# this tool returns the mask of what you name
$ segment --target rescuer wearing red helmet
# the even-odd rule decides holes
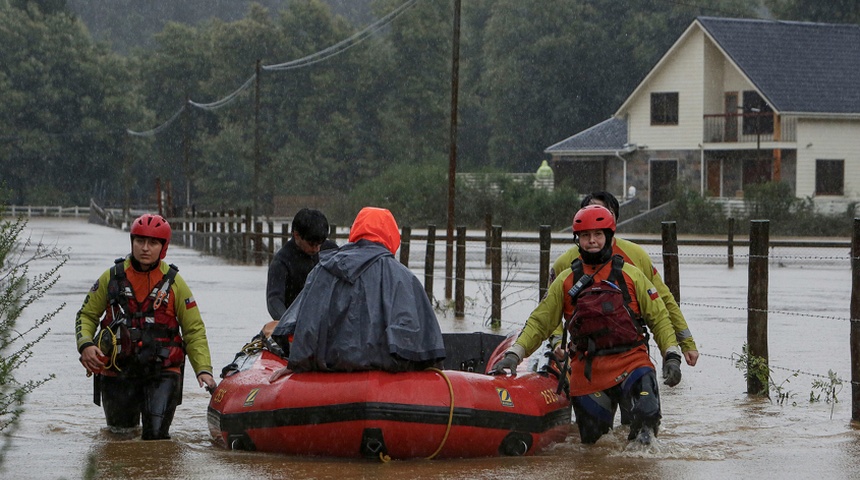
[[[654,366],[649,357],[647,324],[672,374],[671,387],[679,383],[681,353],[665,306],[656,289],[640,270],[624,261],[622,256],[613,255],[612,242],[616,226],[612,213],[603,206],[591,205],[583,208],[574,216],[573,229],[579,249],[579,258],[553,282],[544,298],[528,318],[517,340],[493,368],[493,374],[516,373],[516,367],[522,359],[532,354],[564,320],[564,344],[570,361],[569,393],[582,443],[592,444],[612,428],[615,414],[619,404],[625,402],[631,405],[631,428],[628,439],[648,444],[657,433],[661,418],[658,384]]]
[[[639,245],[628,240],[614,236],[612,240],[613,253],[624,257],[625,262],[632,264],[641,270],[645,275],[655,286],[668,311],[677,339],[685,360],[689,366],[695,366],[699,355],[696,343],[686,320],[674,296],[659,274],[647,252]],[[613,194],[606,191],[599,191],[585,195],[580,203],[581,208],[590,205],[601,205],[609,209],[618,223],[620,204]],[[557,258],[550,269],[549,281],[550,285],[557,274],[570,267],[572,261],[579,256],[579,246],[573,246]],[[560,338],[560,331],[556,331],[555,338]],[[624,414],[622,410],[622,422],[625,423]],[[664,379],[668,372],[663,371]]]
[[[104,408],[107,425],[114,431],[122,431],[142,426],[141,436],[145,440],[169,438],[169,429],[182,393],[182,373],[187,355],[196,374],[199,385],[212,391],[217,386],[213,377],[206,330],[192,293],[174,265],[164,262],[171,236],[170,224],[161,215],[145,214],[133,221],[130,227],[131,254],[116,260],[115,265],[104,272],[89,291],[76,318],[76,340],[81,362],[90,374],[95,374],[94,402]]]

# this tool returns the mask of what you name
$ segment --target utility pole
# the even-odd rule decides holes
[[[261,65],[261,60],[257,58],[255,69],[254,131],[254,160],[252,186],[252,197],[253,207],[252,215],[256,218],[259,214],[259,182],[261,166],[260,129],[260,87]]]
[[[191,109],[189,108],[190,102],[190,96],[186,93],[183,115],[183,131],[182,144],[186,186],[186,208],[189,212],[191,209],[191,180],[190,157],[190,113]]]
[[[454,0],[454,17],[452,51],[451,98],[449,168],[448,177],[448,195],[445,279],[445,297],[448,301],[452,298],[454,242],[456,169],[457,161],[457,128],[459,64],[460,22],[461,0]]]

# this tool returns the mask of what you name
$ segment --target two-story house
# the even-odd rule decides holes
[[[651,209],[669,200],[678,184],[721,202],[742,198],[745,186],[770,181],[788,182],[798,198],[812,197],[819,211],[844,212],[848,203],[860,200],[860,26],[762,20],[697,17],[610,119],[547,148],[556,181],[568,181],[580,192],[608,190],[623,198],[631,185]]]

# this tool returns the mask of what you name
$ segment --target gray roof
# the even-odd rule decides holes
[[[547,148],[544,153],[557,154],[569,153],[600,152],[609,153],[624,149],[628,141],[626,121],[614,117],[606,120]]]
[[[817,23],[699,17],[698,21],[733,61],[749,78],[776,111],[783,113],[832,113],[841,114],[860,113],[860,25],[842,25]]]

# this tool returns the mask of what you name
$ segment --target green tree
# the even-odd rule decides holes
[[[185,187],[192,183],[198,170],[196,161],[200,156],[200,144],[199,139],[214,121],[214,115],[186,106],[186,99],[207,102],[217,99],[205,92],[202,86],[210,80],[212,65],[208,38],[196,28],[176,23],[170,23],[155,37],[156,47],[150,51],[136,51],[132,59],[140,93],[148,110],[152,112],[145,122],[136,122],[131,125],[132,130],[140,132],[151,132],[156,128],[158,133],[144,138],[152,143],[154,154],[138,167],[136,171],[144,173],[137,179],[140,189],[150,193],[148,204],[155,202],[155,179],[159,178],[172,184],[177,198],[191,197],[191,202],[195,201],[193,192],[187,192]],[[136,137],[132,142],[138,146],[142,139]]]
[[[57,248],[27,239],[21,240],[26,223],[22,218],[15,221],[0,221],[0,434],[2,438],[0,445],[0,467],[11,442],[11,436],[16,429],[24,409],[24,402],[27,395],[53,377],[25,380],[19,378],[20,369],[32,356],[34,346],[47,335],[50,329],[45,326],[64,306],[64,304],[37,319],[30,325],[21,325],[25,310],[43,297],[59,280],[58,272],[67,259],[67,255]],[[46,262],[51,265],[44,273],[30,274],[30,268],[38,262]]]
[[[372,38],[330,58],[299,68],[267,73],[264,79],[266,86],[266,144],[272,153],[266,177],[271,180],[267,187],[274,194],[305,195],[349,191],[360,179],[379,172],[371,166],[376,159],[379,142],[376,138],[377,111],[374,106],[378,91],[372,83],[374,68],[368,49],[378,47],[377,41]],[[278,27],[290,51],[283,51],[280,58],[288,61],[301,59],[330,47],[352,36],[356,32],[343,18],[332,15],[327,6],[318,0],[295,2],[279,17]]]
[[[768,7],[777,18],[785,20],[805,21],[831,23],[860,24],[860,8],[855,0],[830,0],[826,1],[808,0],[764,0],[764,5]]]
[[[433,159],[442,162],[447,158],[449,138],[451,85],[451,62],[453,18],[452,1],[425,1],[418,3],[391,24],[390,32],[386,36],[387,53],[376,57],[380,69],[379,88],[385,88],[387,92],[379,107],[381,122],[381,134],[385,140],[381,153],[389,164],[397,162],[423,163]],[[400,0],[378,0],[374,5],[376,12],[387,13],[404,2]]]
[[[0,144],[0,154],[5,159],[0,164],[0,175],[12,191],[11,202],[86,204],[91,196],[118,199],[121,189],[115,188],[121,176],[121,162],[126,157],[124,127],[140,115],[133,88],[123,60],[91,41],[88,32],[77,19],[58,8],[59,3],[18,2],[20,9],[0,2],[0,41],[4,46],[0,51],[0,92],[4,100],[0,106],[0,124],[6,133]]]

